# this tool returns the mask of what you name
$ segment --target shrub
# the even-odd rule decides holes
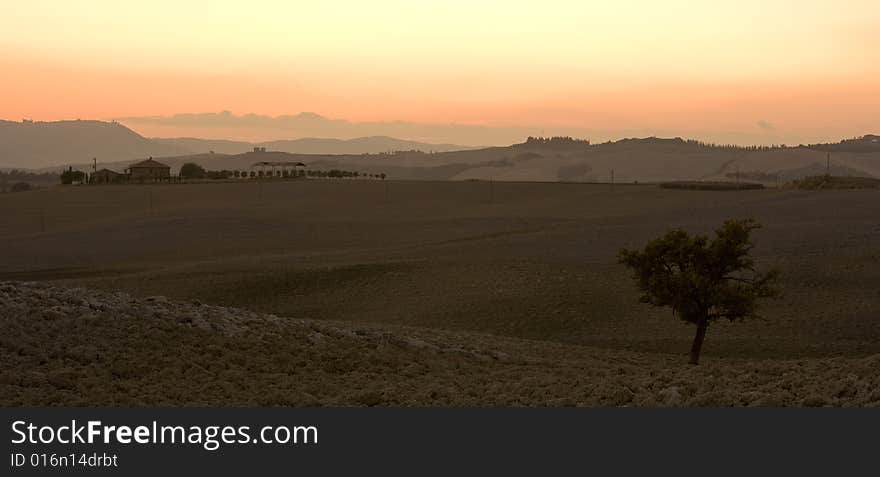
[[[24,182],[17,182],[12,185],[10,189],[11,192],[23,192],[27,191],[32,190],[32,187],[30,183]]]

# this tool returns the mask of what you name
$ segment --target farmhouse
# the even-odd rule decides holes
[[[252,173],[259,167],[258,177],[299,177],[305,175],[305,164],[301,162],[289,162],[285,161],[279,162],[261,161],[253,164],[249,167]],[[268,166],[269,170],[266,169]]]
[[[102,168],[91,175],[91,182],[96,183],[103,184],[120,182],[124,179],[124,175],[120,173],[106,168]]]
[[[154,160],[150,157],[149,159],[133,164],[126,170],[130,180],[135,181],[165,181],[170,180],[170,166],[166,165]]]

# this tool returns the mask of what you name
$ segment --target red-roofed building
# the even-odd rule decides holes
[[[126,171],[129,176],[130,180],[135,181],[147,182],[152,181],[166,181],[170,179],[170,166],[166,165],[154,160],[150,157],[149,159],[133,164],[129,167]]]
[[[90,182],[93,183],[102,184],[115,183],[124,180],[125,176],[115,171],[109,169],[103,168],[91,174]]]

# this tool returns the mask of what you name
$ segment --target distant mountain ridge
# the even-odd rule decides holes
[[[26,121],[16,122],[0,120],[0,167],[35,168],[89,162],[94,156],[101,160],[130,160],[151,156],[166,156],[190,153],[190,151],[172,145],[158,143],[143,137],[119,123],[88,120],[78,120],[47,122]]]
[[[443,152],[459,150],[474,149],[470,147],[451,144],[432,144],[415,141],[404,140],[386,136],[372,136],[349,139],[321,138],[304,138],[289,140],[279,140],[253,143],[241,141],[217,140],[190,138],[150,138],[158,143],[190,150],[195,153],[215,151],[216,153],[237,154],[246,152],[254,147],[265,147],[269,150],[298,154],[371,154],[396,151],[419,150],[426,152]]]
[[[772,183],[824,172],[830,155],[830,166],[833,174],[880,177],[880,136],[868,135],[835,143],[785,147],[719,145],[678,138],[629,138],[598,143],[566,137],[542,138],[531,137],[521,143],[508,146],[476,149],[443,150],[451,145],[428,144],[380,136],[344,140],[312,138],[256,143],[188,138],[147,139],[119,124],[94,121],[69,121],[53,123],[0,122],[0,166],[56,171],[66,164],[89,171],[92,157],[97,157],[99,167],[123,170],[132,162],[152,156],[171,166],[173,174],[184,162],[196,162],[211,170],[243,170],[260,161],[304,162],[312,169],[341,169],[366,173],[385,173],[391,179],[533,181],[558,182],[611,182],[656,182],[682,180],[728,180],[732,178]],[[254,152],[255,147],[266,148],[266,152]]]
[[[348,140],[311,138],[254,143],[235,141],[188,138],[146,138],[120,123],[91,120],[76,120],[47,122],[31,121],[16,122],[0,120],[0,167],[34,169],[88,163],[95,157],[98,162],[109,163],[154,157],[180,156],[212,152],[240,155],[258,146],[273,150],[292,153],[330,154],[350,154],[375,153],[402,150],[449,151],[468,148],[451,144],[431,144],[382,136],[357,138]]]

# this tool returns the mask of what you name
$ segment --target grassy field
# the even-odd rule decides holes
[[[661,189],[655,186],[476,182],[305,181],[158,186],[64,187],[0,196],[1,279],[46,281],[145,296],[158,295],[271,313],[283,317],[412,326],[597,347],[685,356],[694,331],[664,311],[641,305],[626,270],[615,262],[620,247],[635,247],[675,226],[708,233],[727,218],[754,217],[766,226],[756,234],[758,264],[781,270],[783,297],[764,306],[764,320],[711,327],[703,352],[710,359],[864,356],[880,353],[880,196],[876,190],[807,191],[795,190],[703,191]]]

